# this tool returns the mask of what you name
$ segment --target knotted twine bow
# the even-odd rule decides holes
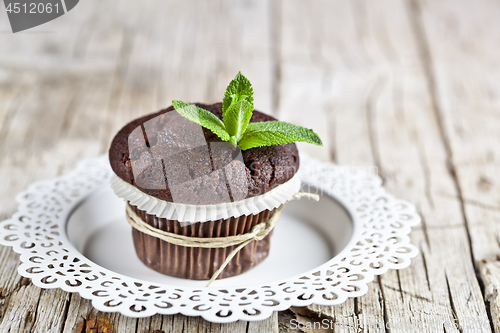
[[[223,248],[238,245],[226,258],[223,263],[213,275],[206,286],[207,287],[216,279],[234,256],[246,245],[255,240],[261,240],[269,234],[277,223],[281,212],[287,202],[275,209],[273,213],[269,219],[254,226],[250,232],[239,235],[222,237],[204,238],[186,236],[168,232],[155,228],[142,220],[140,216],[135,213],[128,204],[126,208],[126,214],[127,220],[133,228],[144,233],[175,245],[190,247],[213,248]],[[318,202],[319,196],[311,193],[299,192],[294,195],[290,200],[297,199],[303,197],[308,197]]]

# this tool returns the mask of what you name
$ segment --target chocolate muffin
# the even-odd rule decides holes
[[[222,237],[238,235],[249,232],[254,226],[269,219],[274,210],[281,202],[270,205],[265,203],[266,194],[282,192],[278,197],[284,193],[294,194],[290,184],[299,166],[298,152],[295,143],[252,148],[242,151],[228,142],[224,142],[215,134],[182,116],[172,107],[137,119],[124,126],[113,139],[109,152],[110,164],[117,177],[113,180],[113,188],[118,195],[127,200],[127,204],[135,214],[152,227],[168,232],[193,237]],[[137,255],[145,265],[161,273],[189,279],[208,279],[212,276],[235,246],[223,248],[209,248],[187,247],[172,244],[132,228],[133,238]],[[224,269],[218,278],[224,278],[242,273],[259,263],[268,256],[271,233],[259,241],[253,241],[240,250]],[[222,119],[222,103],[207,105],[195,104]],[[254,110],[250,122],[268,122],[276,119]]]

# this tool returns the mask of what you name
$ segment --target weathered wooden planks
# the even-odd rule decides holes
[[[319,315],[334,319],[339,331],[355,331],[360,327],[365,330],[404,332],[413,329],[424,331],[487,332],[491,330],[478,279],[475,275],[469,244],[470,227],[466,222],[456,176],[448,166],[452,163],[441,112],[437,104],[433,77],[429,69],[428,51],[431,47],[422,36],[426,24],[441,24],[433,16],[437,12],[460,11],[466,20],[467,6],[448,5],[430,10],[429,17],[424,19],[426,12],[419,10],[426,3],[390,1],[321,2],[305,3],[297,1],[283,3],[283,60],[281,67],[283,86],[295,99],[283,94],[282,118],[307,125],[321,118],[323,135],[329,135],[329,145],[319,154],[333,158],[339,164],[376,165],[389,191],[416,204],[424,220],[421,227],[411,234],[412,240],[422,250],[410,268],[397,272],[390,272],[379,278],[376,285],[372,284],[368,295],[335,307],[308,307]],[[307,148],[314,155],[322,148]],[[480,136],[479,127],[471,131]],[[450,59],[450,54],[441,61]],[[444,198],[443,193],[451,194]]]

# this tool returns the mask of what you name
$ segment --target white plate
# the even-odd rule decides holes
[[[259,265],[240,275],[212,282],[214,287],[242,287],[252,284],[268,283],[276,280],[289,278],[319,266],[340,252],[347,244],[353,235],[351,218],[341,205],[327,196],[323,196],[322,200],[318,202],[306,199],[290,202],[282,212],[279,222],[272,236],[269,256]],[[104,187],[86,198],[76,209],[68,221],[67,232],[70,241],[80,253],[95,263],[112,271],[134,278],[162,284],[203,288],[208,281],[191,280],[173,277],[159,273],[147,267],[138,259],[133,245],[131,229],[125,218],[125,203],[117,197],[109,187]],[[332,220],[327,220],[323,216],[330,216]]]
[[[151,316],[157,313],[197,315],[214,322],[229,322],[237,320],[263,320],[274,311],[313,303],[329,305],[343,303],[347,298],[363,295],[374,276],[391,269],[406,268],[417,251],[409,242],[410,227],[419,223],[420,219],[411,203],[396,199],[385,192],[378,177],[367,174],[358,169],[347,169],[301,156],[300,176],[308,190],[317,191],[322,195],[319,203],[305,199],[288,203],[272,236],[270,256],[257,266],[238,276],[215,281],[209,288],[205,288],[206,281],[187,280],[163,275],[144,266],[137,257],[133,247],[130,227],[124,219],[124,202],[115,196],[109,186],[110,169],[106,158],[84,161],[76,170],[60,178],[33,184],[29,189],[18,196],[19,210],[10,220],[0,222],[0,244],[12,246],[21,256],[20,274],[31,279],[35,285],[45,288],[61,288],[67,291],[80,293],[83,297],[91,299],[95,308],[104,311],[116,311],[128,316],[139,317]]]

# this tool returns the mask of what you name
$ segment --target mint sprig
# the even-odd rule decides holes
[[[254,109],[253,100],[253,89],[249,80],[239,72],[233,80],[229,84],[224,95],[222,106],[223,116],[223,122],[210,112],[194,105],[176,100],[173,101],[174,108],[181,114],[187,118],[210,130],[224,141],[228,141],[244,150],[257,147],[277,145],[293,142],[306,142],[322,146],[322,142],[318,135],[312,130],[286,122],[280,121],[257,122],[249,123]]]

